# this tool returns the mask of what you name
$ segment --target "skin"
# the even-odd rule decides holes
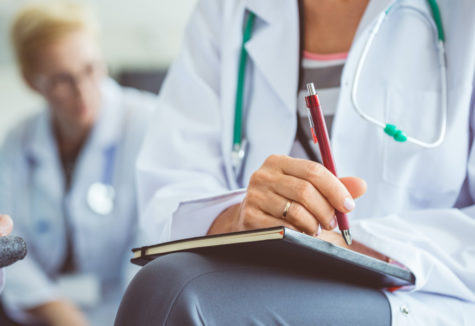
[[[6,236],[11,233],[13,226],[13,222],[9,215],[4,215],[0,214],[0,236]]]
[[[218,216],[210,227],[208,234],[215,234],[284,225],[289,228],[300,231],[337,245],[387,261],[387,257],[355,241],[351,246],[346,245],[340,233],[332,231],[336,227],[335,210],[348,214],[353,208],[349,205],[345,205],[345,200],[350,203],[366,192],[366,181],[356,177],[337,178],[321,164],[306,160],[271,154],[257,171],[251,176],[246,195],[242,203],[229,207]],[[305,22],[304,50],[314,53],[336,53],[349,51],[360,20],[369,1],[327,0],[304,0]],[[287,216],[283,220],[283,212],[287,201],[291,202]]]
[[[46,100],[52,113],[53,126],[60,155],[76,157],[81,148],[97,118],[101,103],[101,97],[100,84],[105,75],[105,69],[99,48],[93,36],[86,31],[78,30],[56,41],[46,45],[34,54],[34,68],[30,71],[23,74],[24,79],[29,86]]]
[[[61,157],[77,157],[97,118],[101,103],[101,97],[100,84],[105,75],[105,71],[99,48],[94,37],[84,30],[78,30],[54,42],[47,44],[35,53],[33,70],[23,74],[26,83],[46,100],[51,111],[54,133],[59,152]],[[61,325],[84,326],[89,324],[79,308],[65,300],[55,300],[28,310],[28,312],[40,318],[48,325]]]

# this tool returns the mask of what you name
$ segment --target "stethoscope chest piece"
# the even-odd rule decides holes
[[[98,182],[92,184],[89,188],[87,195],[87,202],[92,211],[98,214],[103,215],[107,215],[111,213],[114,207],[115,191],[112,185]]]
[[[246,139],[242,139],[240,144],[234,144],[233,147],[231,159],[233,168],[233,171],[236,177],[239,177],[242,171],[245,160],[247,155],[248,149],[248,143]]]

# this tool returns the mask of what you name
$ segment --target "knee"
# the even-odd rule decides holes
[[[166,319],[172,304],[178,295],[189,281],[207,269],[207,265],[203,263],[203,258],[197,254],[183,252],[171,254],[161,257],[149,263],[140,270],[130,283],[120,305],[116,318],[115,326],[128,325],[162,324]]]

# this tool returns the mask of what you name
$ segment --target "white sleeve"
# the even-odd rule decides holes
[[[416,290],[438,294],[448,295],[475,303],[475,144],[473,138],[475,127],[475,92],[472,92],[471,122],[470,127],[471,147],[469,151],[466,179],[455,208],[422,210],[404,212],[383,217],[354,222],[352,226],[352,232],[355,239],[370,247],[403,264],[411,270],[416,276],[416,286],[405,290]]]
[[[449,295],[470,301],[475,302],[475,236],[475,206],[465,209],[443,209],[412,211],[378,218],[354,222],[351,229],[354,239],[403,264],[413,272],[416,278],[415,287],[405,289]]]
[[[226,197],[230,189],[225,174],[225,169],[221,151],[221,139],[222,133],[220,107],[220,51],[219,47],[221,11],[222,1],[199,1],[192,15],[185,33],[183,49],[170,69],[161,91],[158,106],[151,121],[137,164],[137,176],[141,227],[149,236],[160,242],[172,239],[172,235],[182,234],[182,223],[172,223],[187,201],[201,199],[204,206],[207,197],[212,204],[221,195]],[[206,215],[195,214],[187,216],[198,228],[194,231],[187,232],[185,236],[203,235],[219,211],[208,211]]]
[[[2,294],[2,298],[9,309],[19,310],[23,310],[35,307],[48,302],[59,299],[61,297],[59,289],[55,283],[47,277],[47,276],[32,258],[28,256],[5,269],[6,276],[8,280],[5,284],[4,291]]]

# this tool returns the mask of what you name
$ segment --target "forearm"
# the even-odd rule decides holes
[[[64,300],[58,300],[56,301],[52,301],[33,308],[27,310],[27,312],[40,320],[44,322],[48,325],[55,326],[65,325],[74,326],[87,326],[88,323],[84,315],[76,306],[69,302]]]

